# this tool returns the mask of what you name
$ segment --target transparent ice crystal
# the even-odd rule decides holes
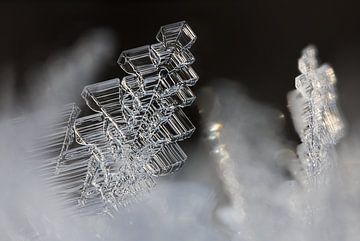
[[[121,79],[117,78],[86,86],[81,94],[86,103],[95,113],[91,115],[78,118],[79,110],[75,105],[67,105],[51,126],[51,130],[42,140],[38,153],[45,157],[41,168],[46,170],[48,182],[56,188],[58,197],[62,197],[69,206],[78,206],[82,213],[96,213],[109,212],[122,206],[126,205],[140,194],[145,192],[155,185],[154,177],[167,175],[176,171],[181,168],[187,157],[177,142],[190,137],[195,129],[191,122],[184,113],[181,108],[189,106],[193,103],[195,96],[189,87],[197,83],[198,77],[190,65],[196,60],[189,50],[197,38],[186,22],[183,21],[161,27],[156,37],[157,43],[123,51],[118,60],[118,64],[128,75]],[[69,148],[74,138],[79,145]]]
[[[329,65],[325,64],[319,66],[316,56],[317,51],[314,46],[308,46],[303,51],[298,64],[301,74],[295,78],[295,83],[296,89],[293,100],[289,99],[289,105],[292,112],[295,127],[301,139],[302,144],[299,145],[297,152],[300,160],[303,165],[306,175],[309,181],[315,181],[326,170],[336,165],[336,157],[335,146],[344,134],[344,124],[343,119],[337,105],[337,96],[335,87],[336,79],[333,69]]]

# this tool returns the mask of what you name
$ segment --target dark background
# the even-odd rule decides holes
[[[286,134],[291,138],[296,139],[286,107],[286,93],[294,87],[294,77],[298,74],[297,62],[301,49],[310,43],[318,46],[321,59],[332,64],[339,79],[339,90],[343,97],[340,101],[347,116],[358,117],[357,110],[360,98],[358,97],[360,73],[360,25],[359,4],[342,1],[237,1],[128,1],[96,1],[90,2],[80,1],[0,2],[0,64],[12,63],[16,71],[15,79],[19,102],[26,101],[26,89],[31,84],[24,74],[30,69],[44,63],[49,56],[62,49],[71,46],[78,37],[93,28],[104,27],[116,32],[119,42],[118,54],[123,49],[136,47],[154,42],[156,33],[161,25],[186,19],[198,36],[198,40],[191,50],[197,59],[194,67],[200,76],[200,81],[195,90],[212,81],[219,81],[223,78],[239,81],[253,99],[265,103],[284,112],[286,117]],[[115,60],[107,64],[101,80],[124,75]],[[196,115],[195,108],[191,112]]]

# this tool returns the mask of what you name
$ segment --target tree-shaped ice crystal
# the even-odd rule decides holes
[[[58,175],[50,177],[50,182],[58,184],[59,193],[71,205],[78,205],[83,212],[97,212],[110,211],[124,205],[141,193],[155,185],[154,177],[165,175],[176,171],[182,166],[187,157],[177,142],[190,137],[195,129],[193,125],[181,109],[192,104],[195,97],[189,87],[197,82],[198,76],[190,66],[195,60],[189,49],[197,38],[187,23],[183,21],[161,27],[156,37],[158,43],[124,51],[120,55],[118,62],[121,68],[130,75],[121,79],[113,79],[87,86],[83,89],[82,96],[89,107],[97,113],[74,120],[73,131],[67,134],[71,137],[75,137],[77,142],[84,146],[62,151],[56,155]],[[62,127],[67,126],[69,122],[65,122]]]
[[[325,63],[319,67],[316,55],[317,49],[313,46],[309,46],[304,49],[301,57],[299,60],[299,69],[301,73],[295,80],[296,91],[289,96],[289,105],[292,112],[295,127],[301,139],[302,143],[298,147],[297,151],[299,158],[303,165],[306,175],[310,181],[316,181],[317,177],[325,170],[331,167],[336,163],[335,150],[335,145],[344,134],[344,123],[336,103],[337,97],[335,88],[336,78],[333,69]]]

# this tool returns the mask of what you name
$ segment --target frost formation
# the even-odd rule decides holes
[[[329,65],[325,64],[319,66],[316,56],[317,51],[314,46],[308,46],[303,50],[301,58],[299,59],[298,66],[301,74],[295,78],[295,86],[297,90],[289,94],[289,105],[293,118],[295,127],[301,139],[301,143],[297,149],[297,153],[301,162],[307,178],[309,182],[318,182],[324,171],[328,170],[336,165],[336,157],[335,146],[343,136],[345,127],[341,114],[337,106],[337,96],[335,87],[336,79],[333,69]]]
[[[188,86],[193,86],[198,81],[198,76],[190,65],[195,61],[194,57],[189,50],[196,39],[195,34],[186,22],[183,21],[161,27],[156,37],[157,43],[123,51],[118,60],[118,64],[128,75],[121,79],[117,78],[86,86],[81,94],[86,103],[96,114],[79,117],[80,109],[74,104],[66,105],[50,123],[38,145],[36,154],[43,160],[41,168],[49,184],[56,188],[57,196],[63,199],[67,206],[78,207],[81,213],[111,213],[129,202],[154,186],[156,177],[167,175],[181,168],[187,157],[177,142],[190,137],[196,129],[181,109],[192,104],[196,97]]]

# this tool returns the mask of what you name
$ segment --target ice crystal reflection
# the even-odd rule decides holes
[[[325,64],[319,66],[316,56],[317,51],[314,46],[309,46],[304,49],[298,65],[301,73],[295,80],[295,85],[297,90],[289,95],[289,104],[293,117],[295,127],[301,139],[302,143],[298,147],[297,153],[304,167],[305,173],[309,180],[317,181],[324,171],[332,167],[336,164],[335,149],[335,145],[344,134],[344,123],[340,112],[337,106],[337,96],[335,88],[336,78],[333,70],[329,65]]]
[[[187,157],[177,142],[190,137],[195,129],[193,125],[181,109],[192,104],[195,98],[193,93],[189,87],[197,82],[198,76],[190,66],[195,60],[189,49],[197,38],[187,23],[183,21],[161,27],[156,37],[158,43],[123,51],[118,60],[118,64],[128,75],[121,79],[117,78],[86,86],[82,92],[82,96],[88,106],[96,113],[91,115],[78,118],[78,108],[73,105],[65,107],[65,112],[56,124],[52,125],[54,132],[59,127],[59,131],[48,134],[54,142],[43,141],[52,146],[43,146],[39,153],[50,152],[46,156],[42,169],[47,168],[47,181],[57,188],[57,194],[70,206],[78,206],[82,213],[94,213],[109,212],[127,204],[139,195],[154,186],[154,177],[171,174],[181,168]],[[73,138],[81,146],[68,148]]]

